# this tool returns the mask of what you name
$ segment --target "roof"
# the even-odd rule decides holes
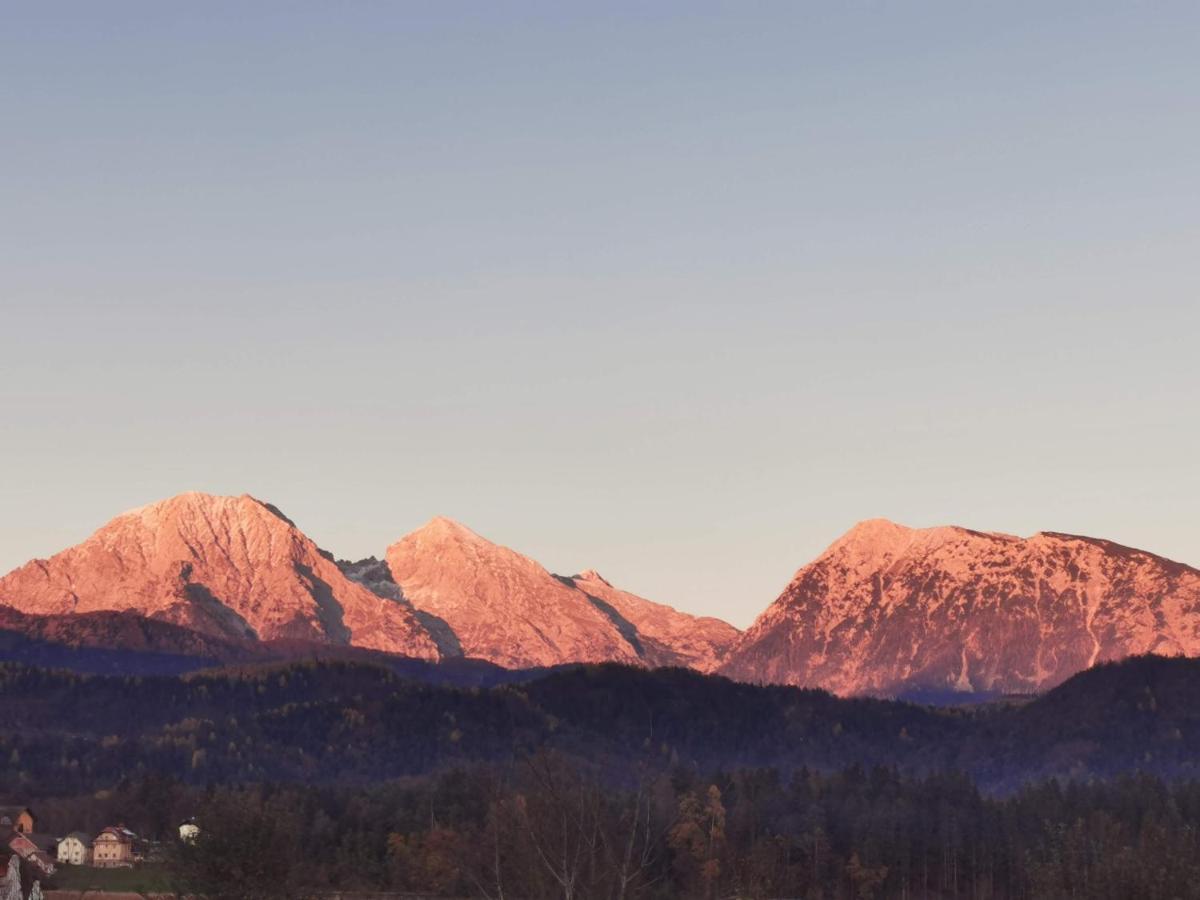
[[[8,818],[11,822],[19,817],[22,813],[28,812],[32,817],[32,811],[28,806],[18,805],[0,805],[0,819]]]
[[[96,837],[97,840],[106,837],[110,837],[119,841],[130,842],[136,838],[135,834],[123,826],[108,826],[101,830]]]
[[[15,832],[8,840],[7,844],[12,853],[35,865],[47,875],[52,874],[55,870],[54,860],[50,855],[38,848],[28,836]]]
[[[58,841],[54,835],[45,833],[36,833],[32,832],[25,835],[34,845],[43,850],[56,848]]]
[[[60,840],[60,843],[73,838],[85,844],[89,844],[92,839],[91,835],[80,831],[74,831],[69,833]]]
[[[37,851],[37,846],[25,835],[19,832],[12,832],[8,837],[6,842],[9,849],[14,853],[24,858],[27,858]]]

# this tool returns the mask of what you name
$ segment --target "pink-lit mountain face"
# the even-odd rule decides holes
[[[1026,539],[953,527],[912,529],[879,519],[856,526],[797,574],[776,601],[746,631],[718,671],[738,679],[822,687],[840,694],[884,694],[918,688],[970,691],[1032,692],[1049,688],[1097,662],[1143,653],[1197,655],[1200,651],[1200,570],[1103,540],[1044,532]]]
[[[610,661],[639,666],[682,666],[750,681],[822,687],[841,694],[887,694],[913,691],[1026,692],[1045,690],[1095,663],[1143,653],[1200,655],[1200,571],[1107,541],[1053,533],[1024,538],[954,528],[911,529],[878,519],[858,525],[805,567],[745,634],[716,619],[691,616],[616,588],[593,571],[569,577],[555,575],[528,557],[484,539],[459,523],[439,518],[391,545],[384,560],[336,563],[274,507],[248,496],[223,497],[188,493],[118,516],[82,543],[45,560],[35,560],[0,578],[0,630],[47,644],[230,659],[368,650],[427,660],[472,656],[510,669]]]
[[[45,560],[35,560],[0,578],[0,627],[40,641],[76,646],[238,658],[266,641],[281,655],[319,645],[354,647],[423,659],[469,656],[512,668],[609,661],[648,666],[676,665],[713,669],[738,632],[718,620],[693,617],[618,590],[593,573],[571,579],[553,575],[533,560],[485,540],[458,523],[438,518],[389,547],[386,561],[336,562],[274,507],[249,496],[227,497],[188,493],[120,515],[78,545]]]
[[[556,577],[532,559],[480,537],[465,526],[439,517],[387,548],[386,564],[401,593],[421,613],[441,621],[458,642],[461,653],[512,668],[548,666],[569,662],[615,661],[636,665],[687,665],[710,670],[737,633],[735,628],[717,620],[693,617],[618,590],[593,573],[573,578]]]
[[[133,612],[148,619],[177,624],[200,634],[238,641],[296,640],[355,646],[426,659],[438,658],[437,644],[406,604],[383,598],[346,578],[334,562],[275,508],[249,496],[225,497],[188,493],[117,516],[82,543],[45,560],[35,560],[0,579],[0,603],[32,616],[57,617],[106,612]]]
[[[615,587],[592,569],[566,580],[594,600],[610,608],[617,616],[632,626],[644,661],[652,666],[681,666],[708,672],[716,668],[741,633],[731,625],[713,617],[698,617],[680,612],[668,606],[650,601]]]

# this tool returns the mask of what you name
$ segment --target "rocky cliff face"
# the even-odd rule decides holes
[[[335,563],[277,509],[250,496],[226,497],[188,493],[117,516],[82,543],[47,560],[35,560],[0,579],[0,603],[37,617],[124,611],[182,626],[202,634],[239,641],[295,640],[350,645],[429,659],[438,657],[437,645],[406,604],[385,598],[345,578]]]
[[[440,621],[456,637],[462,653],[512,668],[555,665],[570,662],[616,661],[639,665],[695,665],[710,668],[736,631],[725,623],[692,617],[618,590],[594,574],[569,578],[555,576],[533,560],[484,539],[461,524],[440,517],[387,548],[386,561],[397,586],[418,611]]]
[[[823,687],[841,694],[898,692],[919,688],[949,688],[961,691],[1031,692],[1049,688],[1097,662],[1143,653],[1198,655],[1200,651],[1200,572],[1190,567],[1106,541],[1055,533],[1039,533],[1027,539],[954,527],[911,529],[881,519],[859,524],[798,573],[784,591],[743,636],[719,671],[743,680]]]
[[[653,602],[616,588],[592,569],[564,580],[611,610],[614,617],[630,625],[644,662],[652,666],[680,666],[708,672],[716,668],[739,635],[738,630],[722,620],[685,614],[665,605]]]
[[[460,524],[444,518],[437,518],[388,547],[386,560],[392,576],[409,602],[416,608],[443,621],[457,639],[463,655],[484,659],[509,668],[549,666],[567,662],[617,661],[635,663],[639,660],[637,651],[606,614],[579,591],[561,582],[535,561],[486,540]]]

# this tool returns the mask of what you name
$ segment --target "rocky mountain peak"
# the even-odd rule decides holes
[[[465,525],[451,518],[443,516],[435,516],[414,533],[425,535],[431,538],[466,540],[466,541],[490,543]]]
[[[513,668],[554,665],[566,661],[638,660],[636,650],[603,613],[581,592],[560,581],[534,560],[486,539],[451,519],[437,518],[388,547],[385,558],[395,582],[413,607],[444,622],[457,638],[463,655],[482,658]]]
[[[594,569],[587,569],[582,572],[572,577],[572,580],[579,582],[592,582],[607,586],[612,588],[612,584],[603,577]]]
[[[441,622],[458,638],[463,653],[510,667],[545,666],[584,661],[615,661],[646,665],[712,664],[737,633],[732,627],[714,620],[702,620],[622,592],[591,570],[573,578],[555,576],[533,559],[493,542],[452,520],[436,519],[390,546],[385,557],[396,584],[416,610]]]
[[[352,645],[429,658],[437,656],[436,644],[405,605],[384,599],[347,579],[333,562],[278,509],[249,495],[232,497],[187,493],[132,510],[114,518],[82,543],[45,560],[35,560],[0,579],[0,602],[29,614],[48,615],[130,611],[218,637],[257,640],[305,640]]]
[[[1197,654],[1200,650],[1200,572],[1145,552],[1094,539],[1046,532],[1027,539],[951,526],[911,530],[881,519],[858,525],[815,560],[798,571],[786,589],[742,637],[721,670],[738,678],[825,687],[840,693],[888,693],[911,688],[1025,692],[1042,690],[1097,662],[1145,652]]]

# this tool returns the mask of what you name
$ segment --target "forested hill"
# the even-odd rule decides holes
[[[1094,668],[1032,702],[938,709],[891,701],[836,698],[824,692],[783,687],[758,687],[678,669],[650,671],[614,665],[584,666],[553,672],[526,683],[470,688],[438,686],[407,679],[384,667],[344,662],[315,662],[155,677],[88,676],[9,663],[0,665],[0,716],[7,725],[0,735],[0,791],[9,795],[73,794],[111,785],[123,778],[166,772],[199,783],[296,781],[352,784],[428,772],[471,762],[504,762],[544,746],[587,760],[619,780],[641,766],[684,767],[702,773],[751,766],[832,770],[852,763],[893,766],[914,772],[953,769],[969,772],[985,787],[1005,789],[1029,778],[1053,775],[1082,777],[1140,770],[1171,777],[1200,776],[1200,660],[1141,657]]]

